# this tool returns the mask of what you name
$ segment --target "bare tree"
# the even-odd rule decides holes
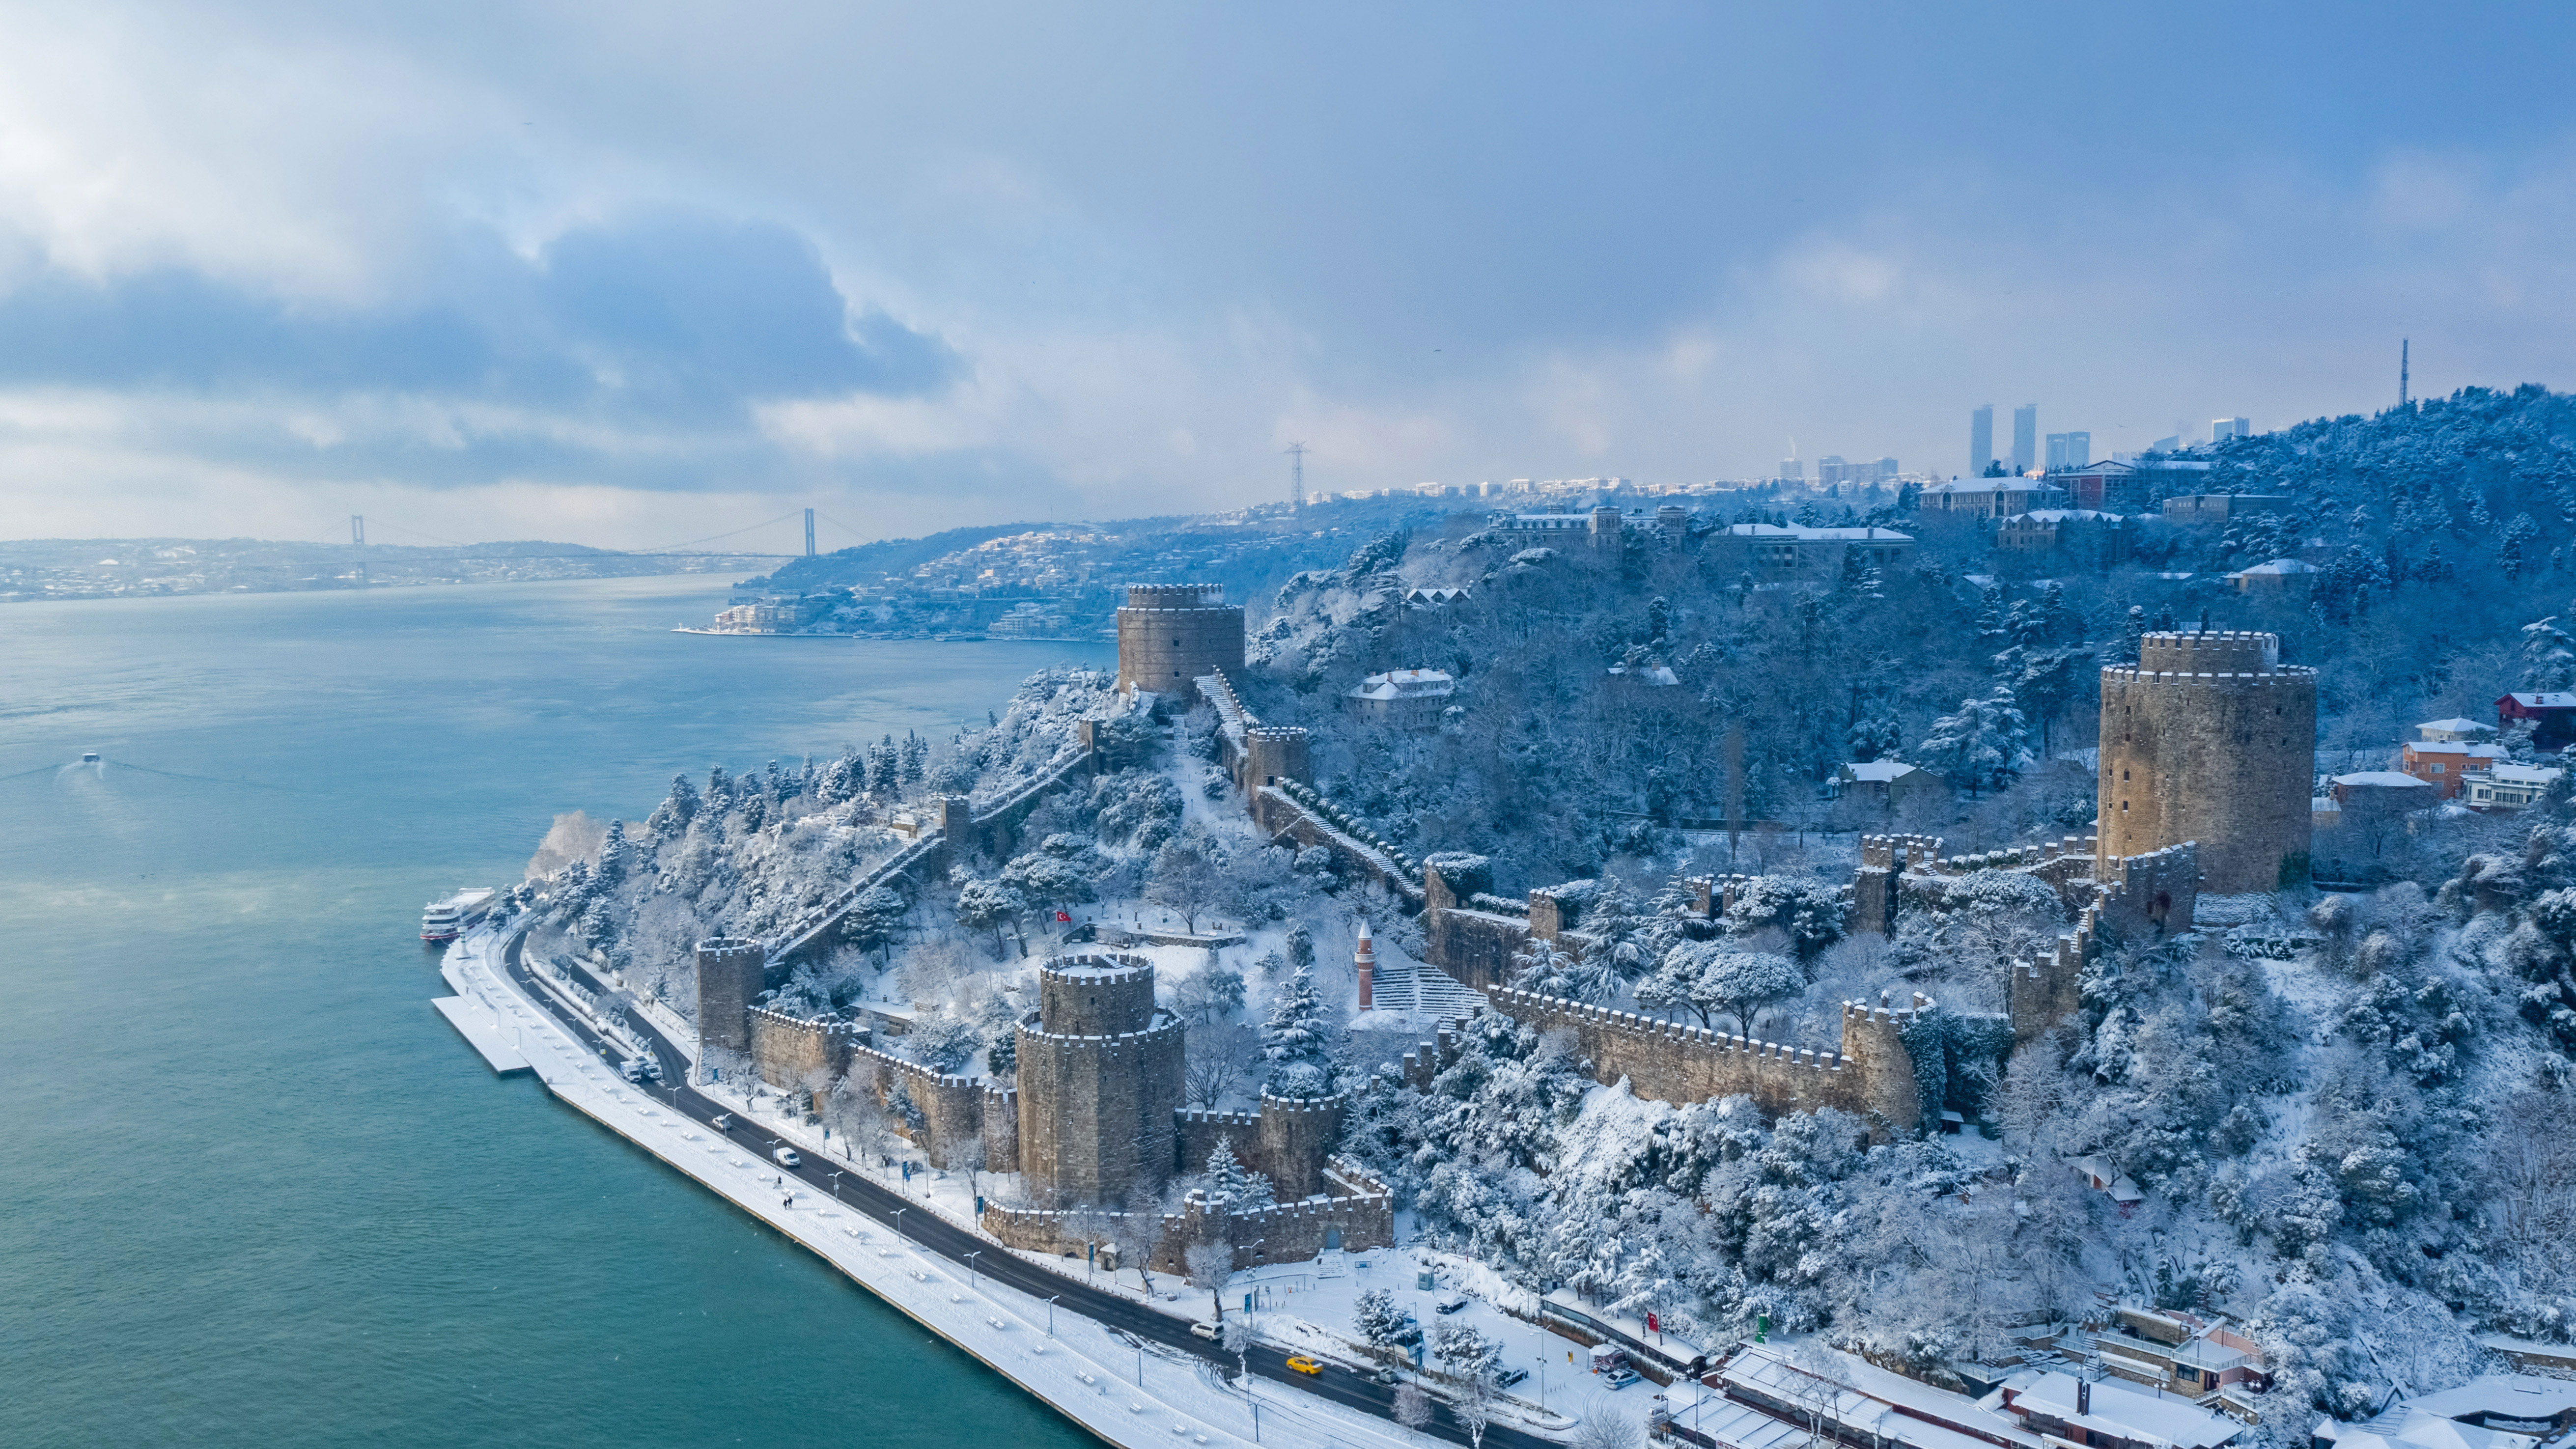
[[[1572,1449],[1642,1449],[1644,1437],[1637,1423],[1613,1405],[1606,1394],[1596,1391],[1585,1400],[1580,1420],[1569,1440]]]
[[[1139,1272],[1140,1290],[1150,1293],[1150,1280],[1147,1276],[1151,1255],[1161,1236],[1162,1220],[1159,1204],[1140,1188],[1130,1196],[1123,1211],[1110,1218],[1109,1227],[1122,1266],[1132,1265]]]
[[[1250,1029],[1238,1024],[1193,1030],[1188,1034],[1183,1075],[1186,1101],[1212,1110],[1225,1096],[1241,1086],[1258,1051],[1257,1036]]]
[[[1407,1428],[1420,1431],[1430,1425],[1434,1417],[1433,1400],[1418,1384],[1407,1382],[1399,1386],[1394,1397],[1393,1412],[1397,1422]]]
[[[1233,1250],[1229,1244],[1202,1241],[1190,1244],[1184,1252],[1183,1260],[1190,1284],[1211,1291],[1215,1321],[1224,1322],[1222,1289],[1233,1272]]]

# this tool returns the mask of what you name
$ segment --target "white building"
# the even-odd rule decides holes
[[[2465,802],[2473,808],[2484,810],[2519,810],[2537,801],[2565,774],[2564,768],[2524,766],[2498,763],[2486,772],[2466,777]]]
[[[1345,708],[1358,717],[1396,724],[1435,723],[1455,692],[1455,680],[1447,672],[1429,669],[1409,669],[1369,675],[1345,695]]]

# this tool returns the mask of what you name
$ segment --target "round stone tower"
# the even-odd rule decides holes
[[[1145,958],[1102,954],[1055,957],[1040,967],[1039,1009],[1021,1022],[1016,1031],[1020,1171],[1037,1200],[1054,1205],[1121,1204],[1136,1189],[1158,1193],[1174,1171],[1175,1113],[1182,1101],[1183,1028],[1176,1017],[1155,1007],[1153,966]]]
[[[1127,604],[1117,611],[1119,688],[1135,687],[1186,700],[1196,697],[1196,679],[1221,669],[1240,675],[1245,663],[1245,621],[1243,608],[1223,604],[1221,585],[1129,585]]]
[[[2278,636],[2267,632],[2193,632],[2144,634],[2139,665],[2104,667],[2101,677],[2097,850],[2102,858],[2134,857],[2186,841],[2197,841],[2203,892],[2227,894],[2274,890],[2303,882],[2308,873],[2316,725],[2314,669],[2280,665]]]

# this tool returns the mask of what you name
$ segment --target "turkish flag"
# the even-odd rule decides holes
[[[1660,1332],[1657,1314],[1650,1311],[1646,1317],[1646,1325],[1650,1332]]]
[[[1055,915],[1055,920],[1059,923],[1069,923],[1070,919],[1069,913],[1059,910]]]

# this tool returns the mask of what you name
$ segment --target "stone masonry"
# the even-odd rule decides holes
[[[1175,1163],[1175,1115],[1181,1107],[1184,1029],[1177,1017],[1155,1006],[1153,966],[1143,958],[1100,955],[1056,957],[1040,968],[1040,1007],[1016,1028],[1021,1172],[1031,1196],[1048,1204],[1117,1204],[1138,1190],[1157,1194],[1170,1177]]]
[[[2313,669],[2280,665],[2278,635],[2249,632],[2180,632],[2143,635],[2138,665],[2102,669],[2098,796],[2100,852],[2107,858],[2137,856],[2187,841],[2199,842],[2204,889],[2221,895],[2271,891],[2305,883],[2309,865],[2312,787],[2316,736],[2316,677]]]
[[[748,1051],[752,1042],[746,1013],[766,986],[766,950],[758,939],[716,937],[702,940],[696,946],[697,1020],[706,1043],[734,1051]]]
[[[1116,611],[1119,669],[1116,685],[1122,690],[1141,689],[1186,700],[1197,691],[1197,679],[1212,672],[1243,669],[1245,652],[1244,609],[1223,604],[1221,587],[1210,585],[1158,585],[1130,584],[1127,603]]]

